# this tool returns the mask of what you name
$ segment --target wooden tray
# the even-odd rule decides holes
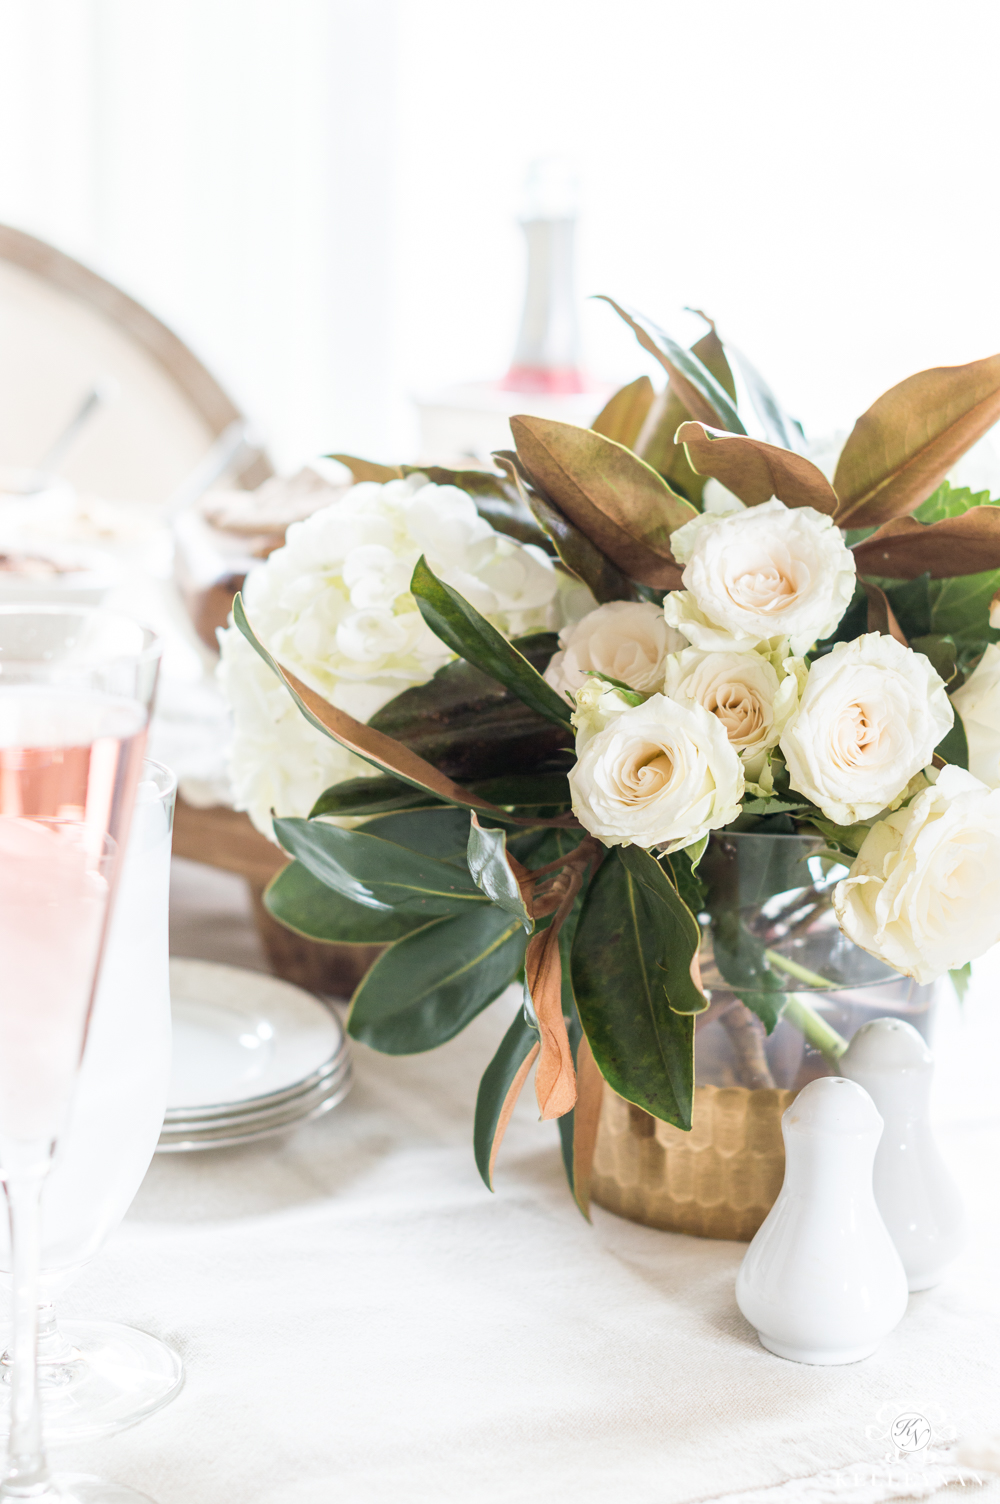
[[[302,937],[277,922],[263,906],[263,893],[270,880],[289,860],[285,853],[257,831],[247,815],[221,805],[199,810],[178,796],[174,821],[173,844],[174,855],[236,873],[246,880],[250,889],[256,925],[274,973],[310,991],[349,998],[368,969],[383,950],[380,946],[327,944]]]

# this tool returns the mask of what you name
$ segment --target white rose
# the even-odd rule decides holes
[[[938,781],[906,806],[876,823],[861,848],[848,877],[837,885],[833,902],[842,930],[854,943],[919,983],[928,983],[978,957],[1000,940],[1000,790],[991,790],[963,769],[950,765],[939,772]]]
[[[559,636],[560,649],[552,658],[545,672],[546,681],[561,693],[575,695],[586,681],[589,671],[595,671],[620,681],[639,692],[656,692],[662,688],[665,658],[685,645],[685,640],[667,625],[661,609],[652,603],[613,601],[600,606],[576,623],[563,629]]]
[[[853,596],[856,575],[854,558],[831,519],[809,507],[789,508],[775,499],[730,515],[702,514],[670,535],[674,557],[686,566],[682,577],[685,590],[668,593],[664,605],[665,619],[700,649],[752,650],[762,641],[781,635],[788,636],[792,653],[803,654],[816,640],[832,634]]]
[[[700,704],[721,722],[730,742],[743,761],[748,779],[758,779],[769,750],[776,746],[785,725],[798,706],[799,682],[794,667],[802,661],[784,657],[782,638],[776,652],[765,655],[760,652],[705,652],[691,647],[667,659],[664,693],[681,704]]]
[[[929,764],[935,748],[953,723],[954,715],[942,680],[924,655],[918,654],[888,636],[870,632],[851,642],[836,644],[832,651],[811,665],[798,710],[779,738],[793,788],[818,805],[827,818],[845,826],[873,816],[893,803],[916,773]]]
[[[569,776],[575,814],[589,832],[607,845],[657,846],[672,851],[691,845],[713,829],[726,825],[738,816],[744,785],[743,768],[719,721],[699,705],[681,706],[660,694],[638,706],[624,711],[587,742]]]
[[[972,676],[951,696],[952,705],[958,710],[965,731],[969,752],[969,771],[990,788],[1000,787],[1000,647],[990,643]]]

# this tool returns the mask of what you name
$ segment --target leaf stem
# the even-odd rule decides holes
[[[781,1016],[790,1020],[803,1034],[808,1043],[823,1054],[831,1064],[836,1065],[848,1046],[848,1042],[821,1017],[816,1010],[797,993],[789,993]]]
[[[798,980],[825,991],[834,991],[841,985],[828,979],[771,949],[765,949],[764,956],[770,965],[784,971]]]

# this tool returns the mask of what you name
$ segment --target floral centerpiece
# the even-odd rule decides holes
[[[645,378],[618,393],[590,430],[531,417],[511,419],[515,449],[496,454],[498,473],[382,470],[297,529],[238,597],[222,657],[237,707],[255,699],[275,755],[244,750],[249,804],[294,859],[274,880],[266,900],[276,918],[317,940],[388,946],[353,997],[349,1032],[390,1054],[430,1049],[452,1037],[518,977],[525,997],[480,1085],[474,1132],[476,1162],[489,1185],[498,1143],[532,1065],[541,1117],[559,1119],[569,1183],[584,1206],[603,1082],[635,1106],[682,1129],[691,1127],[695,1019],[711,1006],[700,968],[706,959],[764,1033],[789,1016],[833,1059],[843,1046],[800,989],[835,983],[754,932],[732,892],[735,838],[766,836],[768,853],[796,852],[807,835],[812,883],[776,856],[761,896],[791,892],[807,926],[818,916],[882,971],[924,982],[963,970],[1000,935],[1000,505],[946,483],[953,463],[1000,415],[1000,357],[919,373],[886,393],[856,422],[829,479],[756,371],[741,362],[741,386],[768,438],[746,435],[728,355],[714,331],[687,351],[646,320],[619,310],[670,377],[659,398]],[[273,725],[297,727],[303,764],[274,743]],[[293,782],[308,789],[309,807],[287,807]]]

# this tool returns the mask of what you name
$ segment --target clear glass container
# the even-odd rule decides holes
[[[934,986],[919,986],[855,945],[840,929],[833,906],[834,888],[848,871],[845,859],[832,852],[820,836],[722,832],[713,833],[698,872],[709,889],[702,921],[701,973],[711,1008],[696,1020],[695,1084],[798,1090],[817,1076],[835,1073],[838,1039],[846,1043],[864,1022],[887,1015],[907,1020],[930,1040]],[[759,1015],[773,1010],[782,1014],[770,1035]]]

